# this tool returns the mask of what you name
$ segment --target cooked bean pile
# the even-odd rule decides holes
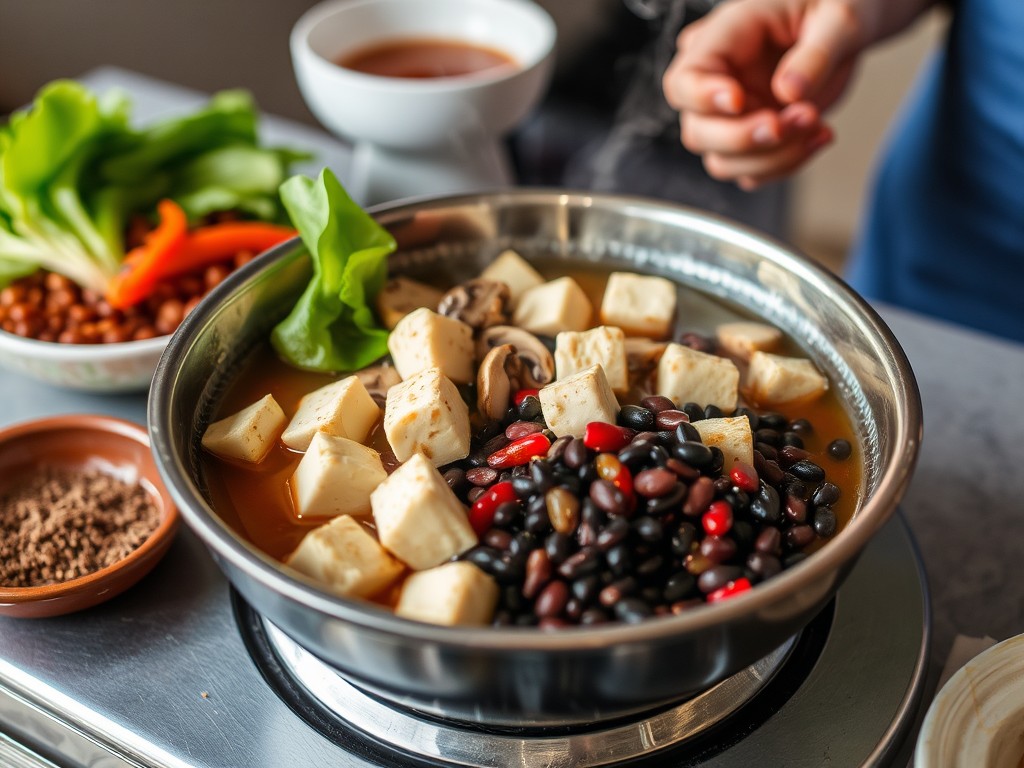
[[[160,285],[149,299],[124,310],[113,309],[97,292],[82,289],[66,277],[42,270],[12,283],[0,291],[0,329],[17,335],[42,341],[76,344],[113,343],[147,339],[172,333],[204,296],[227,277],[234,269],[252,259],[254,254],[242,252],[233,259],[166,281]]]
[[[489,423],[475,437],[471,456],[444,469],[445,480],[470,507],[470,520],[481,535],[480,545],[460,555],[494,577],[502,587],[494,624],[552,627],[617,621],[636,623],[650,616],[684,612],[694,606],[736,595],[802,560],[810,543],[833,536],[838,526],[833,506],[841,493],[804,447],[803,437],[814,431],[807,419],[790,422],[782,415],[741,408],[736,415],[748,415],[755,438],[754,466],[738,463],[725,475],[721,450],[703,444],[691,422],[723,416],[719,409],[688,403],[679,408],[668,398],[656,396],[622,408],[618,426],[592,423],[583,438],[554,438],[544,423],[538,399],[528,395],[499,422]],[[851,452],[829,448],[834,461],[847,459]],[[544,457],[520,463],[524,454]]]

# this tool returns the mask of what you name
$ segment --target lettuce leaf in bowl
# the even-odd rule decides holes
[[[325,168],[316,180],[299,175],[288,179],[280,188],[281,198],[312,259],[314,274],[292,311],[272,332],[272,343],[279,355],[291,365],[305,369],[333,372],[356,370],[365,367],[387,353],[388,332],[378,325],[371,306],[387,278],[387,256],[397,248],[394,238],[354,202],[331,171]]]

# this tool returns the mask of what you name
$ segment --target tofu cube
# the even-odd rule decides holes
[[[617,393],[625,393],[629,388],[627,360],[625,346],[625,336],[621,329],[608,326],[601,326],[584,332],[562,332],[557,334],[555,354],[556,378],[564,378],[598,364],[602,367],[612,389]]]
[[[514,308],[518,302],[519,297],[527,290],[541,285],[545,282],[543,277],[525,260],[513,250],[507,250],[502,253],[482,271],[480,278],[502,282],[508,286],[510,293],[510,306]]]
[[[260,400],[236,413],[210,424],[203,436],[201,443],[204,448],[217,456],[254,463],[263,461],[281,435],[288,419],[272,395],[268,394]]]
[[[562,331],[583,331],[589,326],[593,308],[583,289],[572,278],[563,277],[526,290],[520,297],[513,314],[513,324],[533,333],[552,336]]]
[[[298,546],[285,560],[285,564],[322,584],[333,593],[344,596],[365,598],[377,595],[393,583],[404,570],[402,564],[386,551],[380,544],[360,523],[350,516],[342,515],[307,533]]]
[[[697,351],[676,343],[669,343],[658,364],[656,387],[656,394],[668,397],[679,405],[693,401],[701,406],[714,405],[727,412],[734,411],[737,405],[740,374],[735,364],[730,359]]]
[[[290,485],[296,512],[301,518],[318,517],[332,517],[343,514],[364,516],[370,513],[370,494],[387,476],[378,452],[355,441],[318,432],[314,436],[291,478]]]
[[[655,370],[667,346],[666,342],[659,342],[641,337],[627,337],[624,344],[629,373],[645,377]]]
[[[426,369],[439,368],[446,377],[459,384],[466,384],[474,379],[475,372],[473,364],[474,352],[472,328],[461,321],[441,315],[429,309],[422,308],[414,311],[403,318],[389,336],[388,347],[400,376],[404,380]]]
[[[661,339],[669,336],[676,308],[676,285],[666,278],[628,273],[616,272],[609,275],[600,310],[601,323],[622,328],[627,335],[643,336],[654,339]]]
[[[727,473],[738,460],[753,467],[753,437],[748,418],[744,416],[700,420],[692,423],[701,436],[702,442],[710,447],[718,447],[724,454],[723,470]]]
[[[435,311],[443,295],[442,291],[411,279],[403,277],[396,277],[388,280],[378,295],[376,301],[377,314],[380,320],[388,330],[393,330],[402,318],[419,308],[428,308]]]
[[[749,359],[754,351],[769,351],[777,346],[782,340],[782,332],[775,327],[762,323],[745,321],[721,324],[717,327],[716,334],[719,344],[727,353],[745,361]]]
[[[358,377],[350,376],[327,385],[302,397],[297,410],[282,435],[282,440],[288,447],[298,451],[306,451],[317,431],[333,436],[342,437],[358,442],[364,442],[380,416],[380,410]]]
[[[459,561],[450,563],[411,575],[404,584],[394,613],[400,617],[435,624],[452,626],[456,625],[473,626],[485,625],[491,622],[498,598],[498,587],[493,578],[469,562]]]
[[[422,454],[437,467],[468,456],[470,449],[470,427],[468,407],[454,384],[437,368],[431,368],[415,375],[390,389],[387,396],[384,419],[384,432],[398,461],[405,461],[415,454]]]
[[[388,550],[413,569],[419,571],[437,566],[477,544],[477,536],[468,522],[467,511],[438,471],[422,454],[415,454],[391,474],[371,495],[371,504],[380,542]]]
[[[566,435],[582,438],[587,424],[595,421],[615,424],[619,408],[617,400],[601,365],[594,365],[585,370],[554,382],[541,389],[539,394],[544,418],[552,432],[559,437]]]
[[[828,388],[828,381],[808,359],[787,357],[759,351],[752,354],[747,374],[746,389],[749,396],[757,405],[772,406],[797,402],[808,402],[821,396]]]

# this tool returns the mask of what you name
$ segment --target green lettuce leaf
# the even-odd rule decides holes
[[[388,331],[378,326],[370,304],[384,285],[387,275],[387,256],[397,248],[393,237],[353,201],[330,170],[325,168],[316,180],[301,176],[291,177],[280,187],[281,198],[311,257],[314,274],[292,311],[273,331],[271,340],[279,355],[289,363],[299,368],[333,372],[357,370],[370,364],[387,353]]]

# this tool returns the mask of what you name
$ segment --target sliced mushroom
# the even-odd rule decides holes
[[[460,320],[478,331],[493,326],[508,322],[510,314],[509,309],[510,294],[508,286],[502,282],[476,278],[461,284],[448,291],[441,299],[438,305],[438,313]]]
[[[523,386],[521,377],[523,367],[514,347],[510,343],[494,347],[488,352],[479,366],[477,374],[477,388],[478,410],[489,420],[500,420],[508,410],[512,393]]]
[[[392,386],[400,383],[401,379],[396,369],[391,364],[383,363],[360,370],[354,374],[363,384],[374,401],[383,409],[388,391]]]
[[[516,351],[516,355],[522,363],[522,387],[527,388],[540,388],[554,381],[555,367],[553,356],[547,347],[538,337],[523,329],[514,326],[498,325],[486,329],[480,334],[476,347],[476,359],[483,359],[491,349],[504,345],[512,345]]]

